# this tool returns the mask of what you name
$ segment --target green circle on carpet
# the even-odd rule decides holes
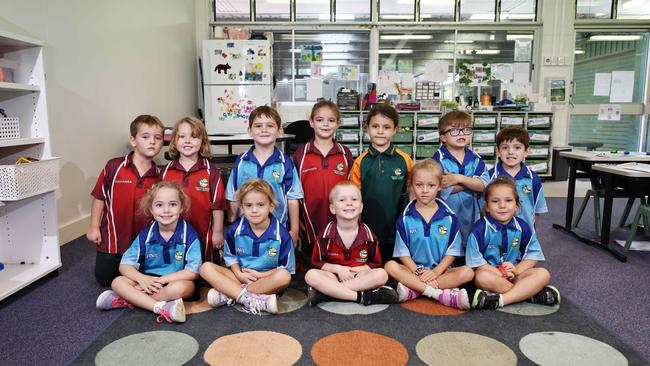
[[[333,301],[329,302],[325,302],[317,304],[318,307],[328,312],[337,314],[342,315],[367,315],[377,313],[382,311],[388,308],[390,306],[387,304],[380,304],[368,305],[368,306],[353,302],[346,302]]]
[[[416,346],[416,352],[419,358],[428,365],[451,365],[480,366],[485,365],[516,366],[517,362],[517,358],[515,354],[509,347],[495,339],[476,334],[463,332],[443,332],[430,335],[420,340]]]
[[[528,316],[544,316],[549,315],[558,311],[560,307],[560,305],[551,306],[545,305],[534,304],[526,302],[520,302],[522,303],[511,304],[506,306],[502,308],[499,308],[496,310],[515,315]]]
[[[307,296],[304,292],[291,288],[287,288],[284,292],[282,296],[277,298],[278,314],[289,313],[299,309],[305,306],[307,302]],[[238,311],[246,313],[246,312],[241,304],[237,304],[234,306]],[[264,316],[272,314],[266,312],[263,312],[260,314]]]
[[[151,332],[137,333],[117,340],[111,343],[98,352],[95,358],[95,364],[99,366],[122,366],[128,364],[142,366],[153,365],[183,365],[197,354],[199,347],[198,342],[192,337],[183,333],[171,331],[153,331]]]
[[[204,353],[204,361],[211,365],[262,365],[269,366],[292,365],[296,363],[302,355],[302,348],[299,342],[295,339],[287,335],[275,332],[267,331],[250,331],[220,337],[211,344]]]
[[[519,343],[519,347],[522,353],[532,361],[540,365],[569,365],[573,366],[582,365],[606,365],[610,366],[623,365],[628,365],[628,362],[624,355],[614,348],[607,344],[591,338],[576,334],[560,332],[540,332],[530,334],[521,339]]]

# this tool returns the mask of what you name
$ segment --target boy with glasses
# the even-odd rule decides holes
[[[479,219],[480,209],[478,200],[489,180],[488,172],[484,163],[480,156],[467,147],[471,140],[472,135],[471,118],[466,112],[458,111],[453,111],[444,115],[439,121],[438,127],[442,146],[434,155],[433,159],[439,162],[443,168],[444,173],[442,181],[442,189],[439,194],[458,217],[464,243],[474,222]]]

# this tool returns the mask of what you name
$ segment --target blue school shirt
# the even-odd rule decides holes
[[[303,192],[296,169],[292,160],[277,148],[275,148],[273,153],[262,166],[253,153],[254,146],[244,153],[238,156],[233,166],[226,188],[226,199],[230,201],[236,201],[236,191],[247,181],[257,178],[261,179],[269,183],[273,188],[277,205],[273,213],[279,219],[282,224],[286,224],[288,220],[288,200],[298,200],[303,198]]]
[[[494,180],[499,176],[505,176],[514,180],[520,201],[520,208],[515,215],[525,220],[530,226],[534,228],[535,218],[535,214],[544,213],[548,212],[548,210],[542,188],[542,182],[538,175],[530,170],[524,163],[520,163],[520,171],[513,177],[504,169],[501,160],[489,172],[490,180]]]
[[[201,246],[198,235],[194,228],[185,221],[180,219],[172,236],[166,241],[160,234],[157,222],[143,228],[122,257],[120,264],[132,265],[141,272],[147,274],[161,276],[171,274],[186,269],[197,274],[202,263],[201,254]]]
[[[454,193],[452,193],[453,186],[440,190],[439,195],[448,205],[456,215],[459,220],[463,240],[464,242],[473,224],[480,216],[480,206],[478,201],[480,194],[468,189]],[[489,180],[488,172],[482,159],[478,154],[465,147],[465,156],[462,163],[457,160],[448,150],[444,145],[434,154],[433,159],[440,163],[445,174],[446,173],[461,174],[468,177],[479,178],[486,186]]]
[[[271,221],[268,227],[263,234],[259,237],[254,233],[247,219],[243,217],[233,224],[228,230],[225,237],[224,256],[225,265],[229,267],[235,264],[239,264],[241,268],[248,268],[263,272],[279,268],[284,268],[292,274],[295,274],[295,257],[293,245],[291,237],[288,231],[276,218],[271,215]]]
[[[435,198],[439,207],[428,224],[415,207],[415,200],[409,203],[397,221],[397,232],[393,257],[411,257],[416,264],[427,269],[435,268],[445,256],[464,256],[465,252],[462,243],[458,220],[451,209],[440,199]]]
[[[466,251],[466,264],[473,268],[488,264],[494,266],[500,265],[504,262],[510,262],[516,264],[522,260],[532,260],[541,261],[545,260],[541,247],[534,231],[523,219],[514,217],[506,224],[502,224],[489,215],[489,214],[475,223],[468,237]]]

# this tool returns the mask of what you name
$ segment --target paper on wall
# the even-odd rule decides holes
[[[531,60],[532,48],[532,40],[528,39],[516,39],[514,47],[514,62],[528,62]]]
[[[504,81],[509,81],[513,79],[514,71],[513,64],[509,63],[498,63],[491,65],[492,75],[494,79]]]
[[[530,64],[527,62],[515,62],[513,68],[513,82],[521,84],[525,83],[529,83],[530,71]]]
[[[312,100],[314,101],[323,96],[323,80],[319,78],[308,78],[306,84],[307,91],[306,92],[306,100]]]
[[[397,71],[389,70],[379,70],[377,90],[378,94],[386,93],[388,95],[397,95],[398,91],[395,84],[400,82],[399,79],[399,75]]]
[[[598,120],[605,120],[620,121],[621,113],[621,104],[600,104],[599,109]]]
[[[611,73],[595,73],[594,85],[594,89],[593,96],[610,96]]]
[[[611,76],[610,103],[630,103],[632,102],[634,87],[634,71],[612,71]]]
[[[400,74],[401,83],[401,87],[404,88],[408,88],[415,89],[415,78],[413,74],[411,73],[404,73]]]
[[[425,64],[425,70],[423,80],[431,81],[435,81],[442,82],[447,81],[448,78],[449,62],[437,60],[433,61],[427,61]]]

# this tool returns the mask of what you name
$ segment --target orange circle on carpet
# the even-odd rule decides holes
[[[319,340],[314,345],[311,350],[311,355],[314,362],[320,366],[357,365],[403,365],[407,364],[409,358],[407,349],[398,341],[392,338],[377,333],[373,333],[359,330],[354,331],[335,333]]]
[[[275,332],[267,331],[250,331],[224,336],[219,338],[208,347],[204,354],[204,361],[211,365],[268,365],[272,366],[279,365],[292,365],[296,363],[302,355],[302,348],[299,342],[295,339],[287,335]]]
[[[203,312],[208,311],[214,308],[207,303],[207,294],[210,288],[204,287],[200,289],[200,299],[197,301],[193,301],[189,302],[189,301],[184,302],[185,306],[185,310],[186,314],[194,314]]]
[[[436,316],[446,316],[457,315],[465,313],[466,311],[446,306],[445,306],[434,300],[426,298],[421,297],[416,299],[401,303],[401,306],[408,310],[418,313],[427,315]]]

